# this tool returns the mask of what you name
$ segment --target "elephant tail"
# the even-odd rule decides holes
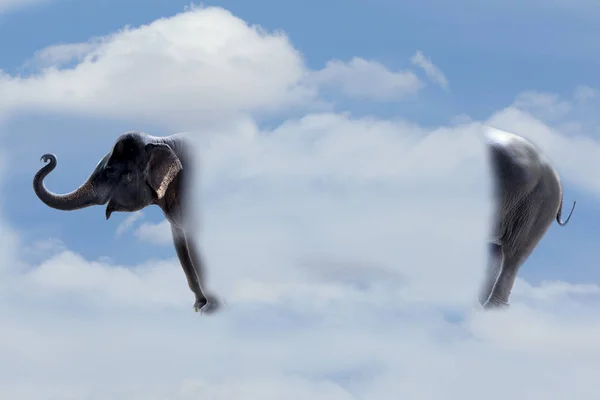
[[[573,202],[573,205],[569,214],[566,220],[564,221],[563,222],[561,217],[562,215],[562,208],[563,202],[561,198],[560,208],[559,206],[558,212],[556,218],[557,223],[561,226],[565,226],[569,221],[570,219],[576,204],[576,201]]]

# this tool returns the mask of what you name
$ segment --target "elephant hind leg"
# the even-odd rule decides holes
[[[530,254],[523,254],[519,259],[506,257],[502,260],[504,261],[497,278],[492,289],[489,297],[483,305],[485,309],[508,307],[509,303],[508,301],[520,266],[528,256]]]
[[[519,270],[522,265],[530,255],[541,238],[541,234],[538,238],[529,238],[528,235],[522,238],[527,243],[519,243],[513,244],[512,249],[510,246],[502,247],[502,261],[499,273],[491,291],[489,297],[484,305],[485,309],[508,307],[509,303],[509,299]],[[535,232],[540,232],[544,227],[550,225],[545,221],[541,221],[538,219],[530,232],[532,234]]]
[[[520,268],[533,251],[553,221],[553,216],[549,214],[547,204],[542,204],[535,221],[529,230],[520,232],[517,239],[508,245],[502,246],[502,260],[500,272],[496,281],[484,306],[486,309],[491,308],[506,307],[518,272]]]
[[[498,243],[492,242],[488,244],[488,261],[487,266],[479,294],[479,301],[482,306],[487,302],[498,279],[500,273],[503,260],[502,246]]]

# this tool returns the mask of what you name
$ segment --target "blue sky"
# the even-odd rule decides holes
[[[285,2],[272,0],[207,2],[184,13],[190,2],[41,0],[8,8],[9,0],[0,1],[0,179],[5,195],[0,201],[0,277],[0,316],[7,327],[0,336],[0,379],[0,397],[34,399],[69,396],[128,400],[136,392],[146,399],[237,398],[250,392],[265,400],[284,398],[342,400],[379,398],[505,398],[515,387],[496,387],[496,375],[502,373],[525,392],[545,387],[545,398],[595,398],[600,283],[595,220],[600,220],[600,185],[594,176],[600,165],[598,42],[600,9],[590,1],[492,2],[429,0],[407,4],[386,0],[366,0]],[[191,312],[192,301],[160,211],[152,207],[134,222],[131,214],[115,213],[108,222],[101,207],[64,213],[47,207],[35,197],[30,183],[45,152],[56,153],[59,164],[45,182],[55,192],[68,192],[83,182],[120,133],[137,129],[159,136],[186,130],[201,145],[203,234],[200,240],[217,290],[232,307],[219,317],[203,318]],[[473,308],[477,280],[484,263],[489,206],[489,176],[479,138],[483,122],[532,139],[556,165],[563,180],[565,215],[577,199],[574,216],[564,229],[554,223],[519,274],[508,314],[486,315]],[[433,76],[412,60],[419,53],[432,64]],[[28,387],[27,377],[41,372],[39,393]],[[562,387],[547,380],[551,374],[561,374]],[[101,375],[91,370],[89,363],[105,367]],[[132,226],[118,234],[128,218]]]

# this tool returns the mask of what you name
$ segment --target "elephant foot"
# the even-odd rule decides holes
[[[200,312],[202,315],[207,314],[212,314],[219,310],[221,306],[220,302],[213,296],[203,297],[197,299],[194,305],[194,312]]]
[[[505,309],[509,308],[509,303],[506,301],[491,297],[482,307],[486,310],[494,310]]]

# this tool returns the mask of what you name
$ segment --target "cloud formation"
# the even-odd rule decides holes
[[[299,83],[306,71],[300,54],[283,34],[272,34],[247,24],[227,11],[219,8],[196,8],[169,18],[163,18],[138,28],[127,28],[106,37],[92,39],[88,42],[54,46],[39,52],[37,58],[43,61],[43,65],[35,75],[25,77],[0,75],[0,104],[4,112],[17,112],[21,110],[48,111],[63,114],[78,114],[90,116],[146,120],[175,126],[226,118],[239,112],[281,108],[312,99],[313,92]],[[68,62],[80,60],[73,66]]]
[[[309,80],[321,87],[337,90],[349,97],[382,101],[400,99],[416,93],[422,88],[423,84],[413,72],[408,70],[394,72],[389,70],[383,65],[375,61],[370,61],[354,56],[348,63],[337,60],[329,61],[323,69],[313,72]]]
[[[206,127],[219,126],[249,113],[255,116],[275,113],[299,106],[314,110],[326,105],[317,96],[322,92],[331,92],[353,98],[381,101],[404,99],[420,91],[424,85],[413,71],[407,70],[392,71],[377,61],[355,57],[347,62],[332,59],[323,69],[314,71],[306,67],[302,56],[283,32],[269,32],[258,26],[252,26],[221,8],[193,7],[188,11],[135,28],[126,28],[104,37],[97,37],[85,42],[54,45],[38,51],[28,63],[33,69],[33,75],[18,76],[0,72],[0,106],[3,114],[38,112],[145,121],[161,124],[175,130],[188,130],[200,124]],[[431,65],[436,76],[444,77],[440,70]]]
[[[51,67],[40,75],[18,78],[5,76],[0,86],[23,93],[8,109],[12,112],[30,112],[41,109],[70,117],[95,109],[103,116],[178,125],[180,116],[189,122],[194,112],[204,112],[217,123],[226,115],[229,129],[206,133],[200,126],[188,132],[202,149],[202,235],[199,241],[208,262],[210,286],[228,301],[223,313],[205,319],[192,312],[192,299],[176,257],[164,260],[145,259],[132,266],[75,253],[55,240],[16,246],[23,239],[15,228],[0,222],[2,235],[14,241],[0,241],[0,319],[0,398],[39,399],[65,398],[114,399],[328,399],[503,399],[510,397],[556,399],[596,399],[600,320],[596,311],[600,289],[592,282],[544,282],[537,285],[518,279],[508,313],[482,313],[476,305],[476,289],[485,261],[485,241],[491,204],[481,126],[485,123],[526,135],[552,157],[565,181],[595,198],[600,194],[598,181],[582,169],[600,167],[600,143],[594,138],[564,134],[554,126],[578,121],[573,115],[584,95],[565,101],[571,104],[559,122],[542,120],[555,101],[538,101],[524,95],[483,122],[464,118],[448,126],[429,128],[404,120],[354,116],[348,113],[310,112],[266,128],[257,121],[262,110],[318,95],[313,91],[295,87],[308,69],[284,35],[269,35],[220,9],[198,9],[110,36],[71,69]],[[133,215],[121,229],[121,240],[130,232],[153,245],[170,242],[166,222],[155,225]],[[142,90],[139,104],[109,105],[110,96],[135,88],[147,79],[155,79],[165,98]],[[80,91],[77,105],[64,94],[48,91],[52,86],[74,88],[75,82],[88,82],[95,95]],[[182,57],[168,76],[173,78],[173,88],[157,78],[163,58]],[[187,39],[180,43],[190,52],[174,52],[161,37]],[[268,92],[257,98],[247,95],[264,83]],[[193,70],[190,55],[197,56],[203,74]],[[203,46],[185,42],[201,35]],[[171,113],[163,109],[164,101],[173,101]],[[235,86],[226,77],[239,71]],[[223,91],[242,97],[227,101]],[[185,100],[198,101],[194,110]],[[249,115],[237,119],[240,109]],[[534,117],[531,104],[541,113]]]

